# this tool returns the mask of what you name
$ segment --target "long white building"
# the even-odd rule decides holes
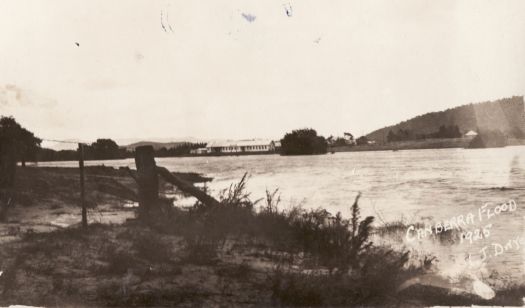
[[[275,146],[274,142],[270,140],[256,139],[250,140],[228,141],[214,142],[208,143],[206,147],[207,153],[246,153],[252,153],[275,152]]]

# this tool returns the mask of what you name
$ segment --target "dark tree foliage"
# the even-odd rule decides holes
[[[89,145],[84,145],[84,160],[104,160],[130,158],[134,158],[134,151],[130,151],[123,147],[119,147],[116,142],[110,139],[97,139],[97,141]],[[185,143],[169,148],[165,148],[165,147],[155,150],[155,157],[169,157],[189,155],[191,150],[205,146],[205,143]],[[45,148],[39,152],[38,159],[40,161],[69,161],[78,159],[78,152],[75,150],[62,150],[58,151]]]
[[[110,139],[98,139],[89,146],[85,148],[85,154],[88,159],[100,160],[105,159],[109,159],[122,158],[121,155],[120,149],[116,142]]]
[[[428,138],[460,138],[462,135],[457,125],[451,125],[449,126],[441,125],[438,131],[429,135],[425,136]]]
[[[335,146],[343,146],[347,145],[346,140],[344,138],[340,137],[339,137],[337,138],[336,138],[333,144]]]
[[[387,137],[387,141],[390,142],[397,141],[401,141],[414,140],[415,138],[413,132],[407,129],[401,129],[396,133],[391,130],[389,132]]]
[[[367,137],[366,136],[362,136],[357,139],[356,140],[356,144],[359,145],[367,145],[369,141]]]
[[[347,143],[345,139],[343,137],[339,137],[335,138],[333,136],[329,136],[326,140],[327,144],[331,146],[343,146],[347,145]]]
[[[399,129],[396,134],[394,131],[390,130],[387,136],[387,142],[398,141],[404,141],[420,139],[445,138],[458,138],[463,137],[457,125],[451,125],[449,126],[441,125],[437,131],[429,134],[423,134],[419,133],[406,129]]]
[[[324,137],[318,136],[316,131],[313,129],[298,129],[300,130],[295,130],[290,133],[287,133],[281,141],[281,155],[301,155],[326,154],[328,145]]]
[[[35,160],[41,144],[42,140],[34,136],[34,134],[21,126],[13,117],[0,117],[0,150],[7,151],[9,148],[13,151],[17,161],[21,162],[24,167],[26,161],[31,160]]]
[[[155,150],[155,156],[158,157],[166,157],[181,156],[190,154],[190,151],[194,149],[201,148],[206,146],[206,143],[191,143],[187,142],[189,143],[185,143],[169,148],[163,147],[159,149]]]
[[[78,160],[78,152],[75,150],[63,150],[57,151],[52,149],[44,148],[43,148],[39,151],[38,156],[38,161],[67,161]]]

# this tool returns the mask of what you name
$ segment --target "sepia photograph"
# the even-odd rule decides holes
[[[525,0],[210,0],[1,0],[0,5],[0,307],[418,307],[525,306]]]

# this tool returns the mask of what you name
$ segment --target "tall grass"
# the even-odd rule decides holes
[[[361,254],[371,247],[372,243],[368,241],[372,228],[373,217],[369,216],[361,220],[358,202],[360,195],[357,196],[352,205],[352,218],[344,219],[340,213],[334,215],[322,208],[306,210],[298,206],[286,211],[279,209],[280,197],[277,190],[266,193],[265,204],[256,211],[256,206],[261,200],[251,201],[250,196],[246,191],[247,176],[245,174],[239,183],[232,185],[221,193],[219,205],[206,205],[198,203],[187,213],[181,212],[175,224],[179,232],[183,233],[190,250],[205,253],[211,256],[210,251],[215,250],[225,243],[228,238],[242,238],[263,241],[274,249],[298,254],[303,252],[316,265],[326,267],[330,270],[346,271],[350,268],[358,266],[358,261]]]
[[[407,266],[408,252],[399,252],[385,247],[374,245],[370,240],[374,218],[370,216],[361,219],[359,204],[360,193],[351,204],[351,217],[345,219],[340,213],[332,214],[323,208],[305,209],[297,206],[285,211],[279,208],[280,197],[277,190],[266,192],[265,202],[256,210],[256,205],[263,200],[251,201],[250,196],[246,191],[246,174],[239,183],[232,185],[221,193],[218,205],[197,204],[187,212],[178,212],[172,231],[183,234],[189,253],[188,260],[202,264],[211,264],[217,258],[217,254],[228,239],[257,241],[274,251],[293,256],[301,260],[302,267],[325,269],[324,274],[307,274],[285,263],[281,264],[278,269],[270,275],[272,293],[276,301],[286,305],[330,305],[372,303],[371,299],[382,301],[395,294],[397,287],[403,280],[423,269]]]

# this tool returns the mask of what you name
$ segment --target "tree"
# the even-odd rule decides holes
[[[397,141],[397,137],[395,133],[391,130],[390,130],[387,136],[387,141],[390,142]]]
[[[356,140],[356,144],[359,145],[367,145],[369,141],[367,137],[366,136],[362,136],[360,137]]]
[[[0,220],[5,219],[7,211],[13,204],[13,190],[15,179],[17,161],[21,161],[24,167],[26,159],[36,157],[36,153],[41,144],[41,139],[37,138],[29,131],[24,128],[11,117],[1,117],[0,120]]]
[[[337,137],[333,143],[334,146],[346,146],[347,144],[347,140],[345,140],[345,139],[341,137]]]
[[[438,131],[427,136],[429,138],[459,138],[462,136],[460,132],[459,127],[456,125],[444,126],[446,125],[441,125]]]
[[[35,161],[36,156],[41,144],[42,140],[34,136],[34,134],[24,128],[12,117],[0,117],[0,143],[4,153],[6,156],[8,152],[12,151],[16,162],[16,161],[20,161],[23,167],[25,165],[26,161],[31,159]]]
[[[286,133],[284,137],[281,141],[281,155],[303,155],[322,154],[326,154],[328,145],[324,137],[318,136],[316,131],[313,129],[298,129],[300,130],[295,130],[290,133]]]
[[[111,139],[97,139],[96,142],[92,143],[89,149],[88,148],[88,153],[91,154],[89,158],[96,159],[112,159],[119,158],[120,154],[120,149],[116,142]]]

